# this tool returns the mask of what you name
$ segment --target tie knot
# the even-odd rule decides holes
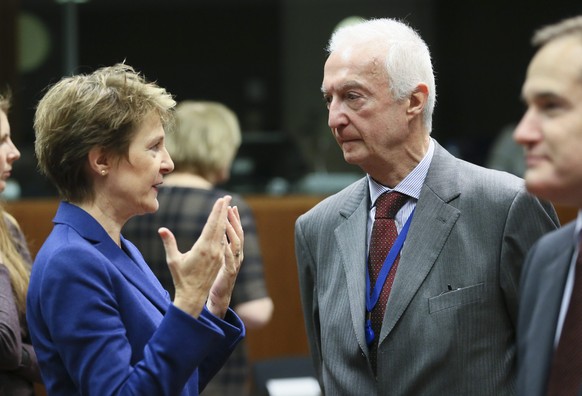
[[[376,206],[375,219],[382,218],[386,218],[393,219],[398,211],[404,204],[407,200],[408,196],[398,192],[394,191],[392,192],[386,192],[381,195],[377,199],[375,205]]]

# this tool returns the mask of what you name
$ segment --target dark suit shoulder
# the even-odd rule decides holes
[[[576,221],[574,220],[555,230],[548,233],[543,236],[537,241],[536,245],[541,246],[552,246],[554,250],[559,250],[573,246],[574,241],[574,237],[575,227]]]
[[[563,262],[566,267],[574,248],[575,220],[557,229],[547,233],[538,239],[528,252],[527,257],[525,261],[521,279],[522,296],[528,294],[537,295],[538,291],[537,280],[542,272],[548,267],[548,263],[557,261],[557,257],[564,257],[564,260],[561,259],[556,262]],[[530,282],[534,279],[533,283]]]

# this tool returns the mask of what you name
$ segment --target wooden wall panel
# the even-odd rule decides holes
[[[256,219],[259,238],[264,259],[266,282],[275,307],[273,317],[270,323],[262,329],[249,330],[247,338],[250,356],[253,361],[274,357],[300,355],[305,355],[309,354],[304,322],[300,302],[296,260],[294,250],[294,225],[297,218],[319,202],[322,198],[316,197],[289,196],[280,198],[268,197],[247,197],[247,201],[253,210]]]

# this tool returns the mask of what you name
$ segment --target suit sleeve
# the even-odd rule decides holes
[[[30,343],[22,339],[21,321],[25,317],[20,317],[16,305],[8,271],[4,264],[0,264],[0,370],[4,370],[9,371],[13,374],[21,377],[30,382],[41,382],[40,372],[38,366],[35,352]]]
[[[229,345],[238,342],[245,330],[235,330],[219,322],[218,318],[209,318],[205,313],[198,320],[170,304],[165,316],[156,319],[159,323],[149,323],[151,318],[144,317],[143,327],[151,326],[155,328],[152,336],[147,332],[129,335],[121,311],[132,308],[119,304],[116,294],[120,280],[109,273],[110,265],[96,250],[64,245],[49,258],[50,267],[46,268],[39,284],[40,304],[46,330],[39,327],[35,331],[49,335],[65,366],[66,372],[82,395],[175,395],[180,393],[195,371],[209,355],[216,354],[212,359],[222,361],[230,352]],[[143,358],[136,361],[129,337],[133,339],[144,336]],[[43,370],[51,371],[50,361],[43,366]],[[48,373],[47,378],[57,376],[64,373]]]
[[[319,316],[318,317],[317,282],[317,274],[315,262],[307,244],[303,228],[305,217],[301,216],[297,221],[295,225],[295,250],[297,261],[300,293],[308,340],[314,365],[322,391],[325,393],[322,378],[322,361]]]
[[[514,326],[517,325],[519,283],[522,269],[528,251],[538,239],[548,232],[556,229],[560,225],[555,211],[551,204],[539,200],[522,189],[515,197],[508,213],[503,235],[500,265],[500,284],[504,294],[509,314]]]
[[[218,318],[212,314],[205,307],[199,319],[212,325],[219,327],[225,336],[221,341],[221,347],[214,346],[212,353],[207,356],[199,367],[200,376],[199,385],[199,391],[201,392],[215,375],[222,367],[229,357],[239,342],[245,335],[244,325],[241,319],[237,316],[233,310],[229,308],[225,316],[224,320]],[[242,334],[240,329],[243,329]]]
[[[3,264],[0,264],[0,370],[16,370],[21,365],[22,357],[22,344],[18,314],[16,304],[13,293],[8,270]]]

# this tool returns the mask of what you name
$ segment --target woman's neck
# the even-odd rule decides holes
[[[103,228],[115,243],[121,247],[120,238],[121,229],[129,217],[120,217],[118,212],[111,209],[116,206],[107,200],[102,201],[97,198],[97,199],[89,203],[72,203],[79,207],[91,215]]]
[[[201,176],[190,173],[184,172],[174,172],[164,177],[163,185],[170,186],[186,187],[204,189],[209,190],[213,188],[214,186],[212,182],[206,179]]]

